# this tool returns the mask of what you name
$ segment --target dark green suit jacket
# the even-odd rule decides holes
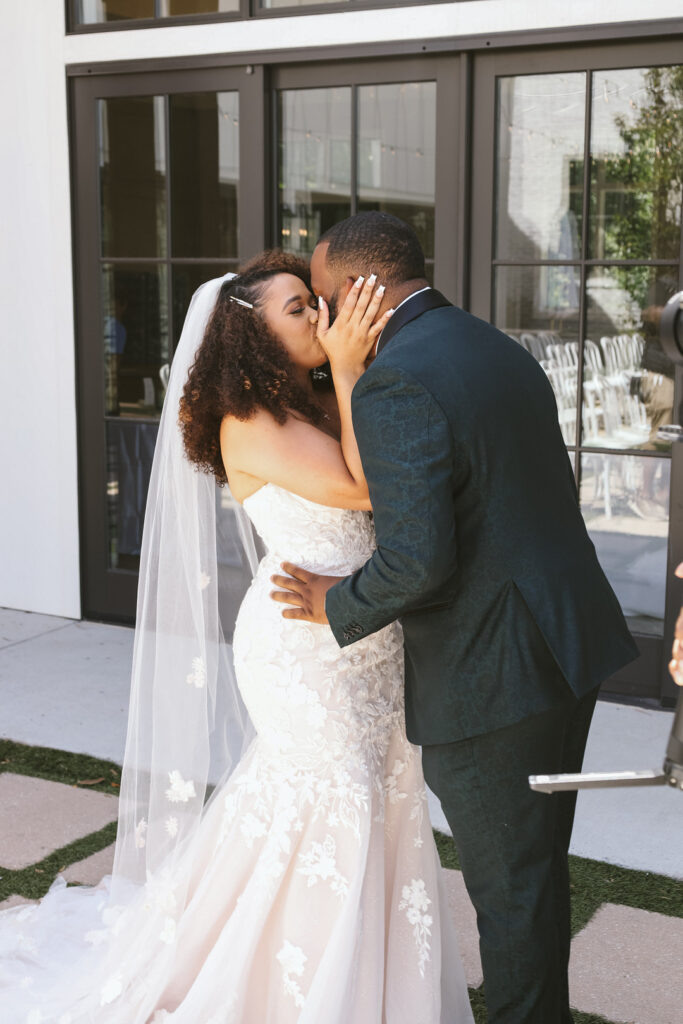
[[[397,310],[383,335],[393,334],[352,392],[353,421],[374,511],[378,550],[360,570],[327,592],[326,610],[335,638],[344,647],[399,618],[404,629],[407,727],[410,741],[424,745],[451,742],[500,728],[549,708],[566,697],[567,684],[580,697],[638,654],[618,602],[600,566],[580,512],[573,473],[559,427],[555,397],[545,374],[533,357],[503,333],[430,292],[413,297]]]

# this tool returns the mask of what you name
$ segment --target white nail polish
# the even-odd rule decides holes
[[[371,274],[367,281],[367,284],[371,286],[371,287],[375,285],[377,278],[375,274],[373,274],[375,273]]]
[[[387,311],[385,315],[388,316],[393,315],[393,314],[395,311],[396,310],[392,308]]]
[[[321,310],[323,307],[323,298],[322,296],[318,296],[318,305]]]
[[[384,295],[385,290],[385,286],[381,285],[377,288],[376,295],[380,296]]]
[[[364,276],[359,276],[355,282],[355,286],[360,288],[364,280]]]

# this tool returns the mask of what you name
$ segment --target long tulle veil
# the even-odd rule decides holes
[[[174,358],[158,434],[148,493],[141,556],[128,728],[121,787],[119,821],[113,877],[113,898],[117,898],[117,883],[142,883],[162,866],[172,872],[175,858],[184,851],[200,820],[209,784],[223,782],[236,765],[253,733],[235,681],[230,644],[234,616],[254,570],[255,553],[246,515],[212,476],[198,470],[185,456],[178,418],[183,388],[221,287],[228,276],[206,282],[193,297]]]
[[[226,488],[219,488],[212,476],[197,470],[185,455],[178,418],[180,398],[198,347],[226,276],[205,283],[193,297],[174,358],[160,423],[148,494],[142,546],[128,726],[120,795],[119,818],[113,873],[96,888],[68,888],[60,878],[37,906],[11,908],[0,915],[0,1019],[3,1024],[132,1024],[160,1018],[153,1012],[160,994],[173,982],[176,927],[202,869],[193,838],[210,803],[210,793],[230,776],[253,737],[253,729],[239,694],[232,662],[231,639],[236,613],[256,567],[256,548],[249,521]],[[130,981],[136,980],[132,1001],[123,995]]]

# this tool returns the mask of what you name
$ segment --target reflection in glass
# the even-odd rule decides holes
[[[666,458],[596,454],[583,454],[580,492],[582,512],[602,566],[617,595],[632,631],[662,636],[664,613],[670,476],[670,460]]]
[[[217,583],[218,611],[226,641],[231,644],[234,626],[241,602],[251,583],[253,575],[243,543],[240,539],[241,533],[237,520],[239,506],[233,497],[228,486],[216,487],[216,522],[218,562],[217,567]],[[254,539],[257,559],[262,558],[266,552],[260,538],[254,533]]]
[[[683,65],[670,67],[613,70],[594,74],[592,89],[590,243],[590,254],[593,258],[636,259],[677,259],[679,255],[683,182]]]
[[[196,15],[214,13],[227,13],[238,12],[240,8],[239,0],[162,0],[160,12],[162,16]]]
[[[100,198],[101,210],[102,255],[128,258],[162,256],[166,254],[166,171],[164,97],[159,96],[121,97],[98,100]]]
[[[155,14],[154,5],[154,0],[75,0],[74,15],[76,24],[90,24],[142,18],[153,18]]]
[[[351,88],[338,88],[282,91],[279,95],[279,183],[280,243],[284,249],[306,255],[311,253],[320,234],[351,213],[350,189],[351,181]]]
[[[579,352],[579,272],[577,268],[554,266],[504,267],[495,267],[494,288],[494,323],[530,352],[541,364],[549,378],[555,392],[563,438],[568,445],[574,444],[576,439],[576,404]]]
[[[352,0],[260,0],[260,6],[265,9],[276,8],[304,6],[315,5],[329,3],[348,3]],[[408,2],[408,0],[402,0],[402,2]]]
[[[151,421],[141,422],[122,419],[106,421],[106,441],[108,562],[110,568],[138,571],[145,507],[158,428],[158,423]]]
[[[169,362],[167,280],[165,265],[118,264],[103,264],[102,272],[104,364],[105,368],[105,413],[110,416],[157,418],[163,401],[164,389],[162,367]]]
[[[173,344],[173,350],[177,347],[186,314],[193,294],[205,282],[228,273],[237,271],[237,262],[226,261],[220,264],[172,264],[172,272]]]
[[[411,224],[417,233],[427,258],[434,259],[435,154],[436,138],[436,82],[416,82],[399,84],[366,86],[358,88],[358,210],[381,210],[392,214]]]
[[[188,257],[237,257],[237,206],[239,171],[239,98],[237,92],[174,94],[169,97],[172,249],[174,255]]]
[[[588,446],[623,448],[643,447],[668,449],[669,443],[657,440],[657,431],[663,424],[673,421],[674,366],[662,349],[659,334],[659,323],[662,309],[668,299],[677,289],[677,267],[591,267],[587,278],[585,356],[583,410],[583,443]]]
[[[259,0],[259,5],[262,9],[281,8],[289,8],[303,6],[331,4],[342,4],[352,2],[354,0]],[[394,0],[392,5],[396,6],[400,4],[414,4],[416,0]]]
[[[579,259],[582,218],[584,134],[586,77],[584,73],[557,74],[505,77],[498,80],[496,215],[495,257],[510,259]]]

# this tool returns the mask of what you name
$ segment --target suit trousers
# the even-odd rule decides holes
[[[579,772],[599,688],[578,700],[562,680],[566,694],[559,705],[510,726],[453,743],[422,747],[425,780],[440,799],[456,845],[467,890],[476,909],[489,1024],[571,1024],[567,974],[571,939],[568,852],[576,804],[576,792],[545,794],[532,792],[528,785],[528,775]]]

